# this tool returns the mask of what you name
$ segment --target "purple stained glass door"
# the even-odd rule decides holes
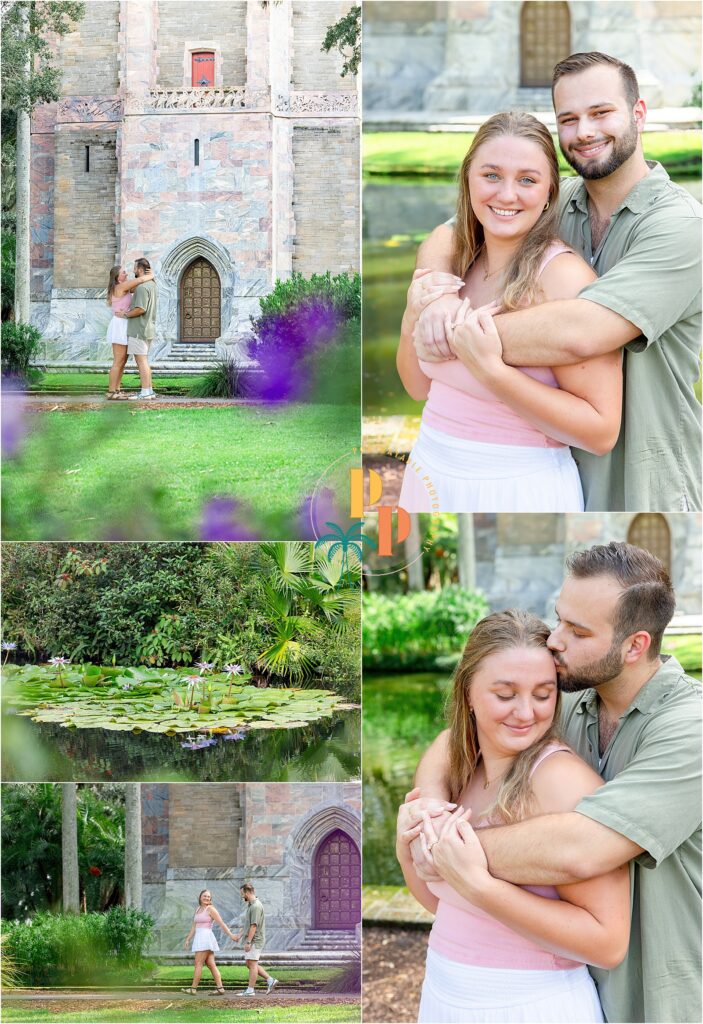
[[[361,870],[359,850],[353,840],[344,832],[338,829],[326,836],[320,844],[315,855],[314,866],[314,927],[321,929],[339,929],[349,930],[355,928],[361,917]]]

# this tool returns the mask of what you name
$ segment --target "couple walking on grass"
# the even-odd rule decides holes
[[[108,328],[107,339],[112,345],[113,361],[110,371],[107,399],[113,401],[128,398],[121,390],[121,383],[128,356],[133,354],[139,371],[141,387],[140,393],[129,397],[133,400],[153,400],[155,396],[152,386],[151,371],[148,360],[149,346],[155,335],[155,328],[157,301],[157,291],[149,260],[140,257],[134,263],[134,279],[128,280],[126,271],[118,265],[110,270],[107,301],[114,313]]]
[[[191,995],[196,995],[203,968],[207,966],[215,982],[217,994],[224,995],[225,991],[220,973],[215,962],[215,953],[219,951],[219,946],[213,932],[213,923],[217,923],[235,944],[244,938],[244,957],[248,972],[248,986],[243,995],[249,997],[254,997],[257,977],[261,976],[266,982],[266,991],[270,992],[278,983],[260,964],[261,953],[265,942],[265,915],[263,906],[257,897],[253,885],[246,883],[239,890],[245,906],[240,934],[232,933],[212,903],[211,892],[207,889],[201,891],[191,928],[185,941],[186,949],[192,940],[191,950],[195,955],[195,965],[192,986],[182,990]]]

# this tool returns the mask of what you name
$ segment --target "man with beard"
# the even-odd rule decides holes
[[[561,885],[596,877],[630,861],[632,901],[630,946],[624,962],[611,971],[590,967],[608,1022],[687,1022],[701,1019],[700,951],[701,947],[701,725],[700,684],[686,676],[676,659],[659,654],[663,633],[675,610],[675,597],[665,566],[648,552],[625,543],[610,543],[574,553],[567,561],[567,575],[556,603],[557,623],[547,642],[555,657],[563,698],[560,730],[565,741],[602,776],[606,784],[581,801],[573,812],[534,817],[516,824],[476,831],[493,875],[521,885]],[[447,739],[446,731],[428,749],[418,769],[415,789],[401,811],[409,829],[418,824],[422,810],[438,817],[445,814]],[[418,839],[412,849],[419,875],[426,880],[438,878]],[[457,848],[462,870],[469,865],[469,846]]]
[[[546,303],[495,317],[505,362],[517,366],[556,366],[575,363],[622,348],[624,353],[623,426],[613,452],[600,456],[573,449],[583,486],[586,510],[681,511],[701,509],[701,410],[693,389],[699,373],[701,256],[700,205],[682,188],[672,183],[662,165],[644,159],[641,138],[647,112],[632,68],[613,57],[597,52],[573,54],[555,66],[552,90],[561,151],[580,177],[561,179],[559,236],[590,263],[600,279],[584,288],[576,299]],[[451,350],[454,321],[460,303],[452,265],[453,227],[449,224],[438,227],[419,249],[417,265],[436,272],[415,274],[408,301],[426,304],[416,328],[416,349],[420,359],[437,361],[455,357]]]

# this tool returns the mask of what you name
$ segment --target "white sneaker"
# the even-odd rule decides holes
[[[157,397],[152,389],[149,393],[140,393],[133,395],[129,396],[129,400],[133,401],[144,400],[153,400]]]
[[[272,978],[274,977],[269,977],[267,984],[267,992],[270,992],[278,983],[278,979]]]
[[[250,997],[254,997],[255,993],[254,989],[250,988],[247,988],[243,994],[245,996]]]

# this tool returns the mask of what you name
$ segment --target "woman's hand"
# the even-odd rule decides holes
[[[184,943],[184,948],[187,949],[188,949],[190,939],[188,938],[187,937]]]
[[[493,317],[501,308],[499,304],[492,303],[474,310],[468,306],[468,300],[464,300],[452,324],[447,324],[447,330],[453,329],[451,336],[451,347],[456,355],[476,379],[489,383],[505,370],[502,345]]]
[[[463,279],[452,274],[424,269],[417,269],[413,275],[407,295],[406,311],[414,320],[418,318],[427,305],[444,295],[450,294],[455,295],[460,291],[464,284]]]
[[[452,816],[438,835],[430,818],[426,817],[423,838],[438,874],[461,895],[469,899],[483,889],[487,881],[491,879],[484,850],[468,820],[471,815],[471,809],[466,811],[460,807]]]

